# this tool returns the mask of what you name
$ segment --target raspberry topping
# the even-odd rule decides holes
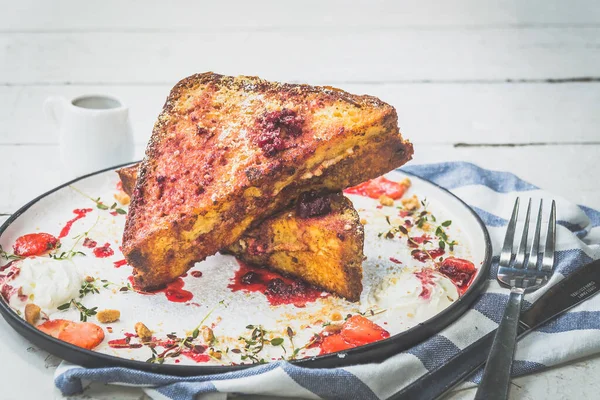
[[[284,108],[279,111],[268,112],[257,118],[256,125],[256,130],[254,134],[254,141],[257,146],[261,148],[267,157],[272,157],[278,152],[290,147],[289,139],[293,137],[299,137],[302,133],[302,126],[304,122],[304,118],[298,115],[295,111]]]

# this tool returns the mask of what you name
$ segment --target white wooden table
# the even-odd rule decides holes
[[[130,106],[136,142],[136,155],[141,157],[152,126],[170,87],[179,79],[196,72],[211,70],[225,74],[258,75],[268,79],[338,86],[349,91],[377,95],[397,108],[402,132],[415,143],[415,163],[461,160],[474,162],[486,168],[510,171],[537,185],[580,204],[600,208],[600,35],[600,7],[597,0],[553,1],[485,1],[474,0],[434,1],[340,1],[305,0],[297,2],[266,1],[196,2],[168,2],[104,0],[93,5],[83,1],[4,0],[0,2],[0,150],[0,214],[6,218],[28,200],[61,183],[56,130],[43,117],[41,104],[48,95],[72,96],[93,92],[117,95]],[[0,387],[17,384],[14,395],[0,390],[0,398],[48,398],[53,391],[52,373],[59,360],[21,339],[1,320],[0,358],[5,366],[0,374]],[[514,398],[589,398],[599,392],[600,360],[590,359],[515,380]],[[139,398],[141,392],[94,385],[84,393],[92,399]],[[473,391],[455,394],[452,398],[471,398]]]

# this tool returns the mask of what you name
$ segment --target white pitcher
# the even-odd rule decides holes
[[[44,111],[48,118],[54,121],[59,128],[60,155],[66,175],[73,177],[81,176],[99,170],[134,160],[133,136],[129,118],[128,108],[119,100],[113,97],[104,95],[85,95],[74,98],[70,101],[62,97],[49,97],[44,104]]]

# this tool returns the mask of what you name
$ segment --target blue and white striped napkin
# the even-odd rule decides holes
[[[116,385],[139,386],[153,399],[193,399],[202,394],[211,398],[225,398],[227,393],[240,393],[309,398],[340,399],[354,398],[367,399],[384,399],[428,371],[436,367],[496,327],[502,315],[508,291],[500,287],[495,280],[498,258],[507,222],[516,197],[550,200],[556,199],[558,220],[557,235],[557,272],[548,287],[590,261],[600,258],[600,212],[586,207],[573,204],[562,198],[551,195],[509,173],[486,170],[472,164],[460,162],[408,166],[402,169],[447,188],[472,207],[487,225],[495,253],[487,290],[460,319],[441,332],[418,345],[379,364],[358,365],[334,369],[311,369],[301,368],[282,361],[259,366],[243,371],[209,376],[181,377],[160,375],[122,368],[87,369],[63,362],[55,372],[55,384],[66,396],[82,391],[82,381],[97,381]],[[523,375],[551,366],[600,352],[600,296],[597,296],[526,336],[518,345],[514,367],[514,375]],[[482,370],[471,381],[464,383],[463,387],[479,382]],[[531,301],[535,298],[530,296],[525,299]]]

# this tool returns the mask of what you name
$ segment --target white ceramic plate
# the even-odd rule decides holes
[[[240,266],[232,256],[217,254],[200,263],[174,285],[185,291],[183,303],[170,301],[164,291],[151,294],[138,293],[129,286],[131,267],[125,265],[119,247],[126,216],[111,209],[119,178],[112,168],[70,182],[32,201],[12,216],[0,229],[0,244],[8,254],[18,237],[29,233],[46,232],[58,237],[68,221],[77,216],[73,210],[89,209],[83,218],[74,221],[68,233],[60,239],[61,248],[52,252],[55,257],[66,251],[67,259],[53,260],[48,255],[18,261],[0,273],[0,286],[10,284],[15,287],[11,295],[5,290],[10,302],[0,301],[0,310],[11,325],[30,340],[63,358],[88,366],[121,365],[178,374],[209,373],[248,366],[252,361],[287,359],[304,365],[324,367],[376,360],[411,346],[441,329],[464,312],[480,291],[490,264],[491,246],[485,227],[475,213],[456,197],[434,184],[399,171],[386,174],[388,179],[398,182],[408,177],[413,184],[403,198],[419,197],[419,209],[406,217],[406,208],[399,200],[392,206],[382,207],[377,200],[357,195],[349,195],[365,224],[364,289],[358,304],[324,293],[301,308],[291,303],[272,307],[262,292],[232,291],[229,286]],[[74,303],[64,311],[57,307],[72,300],[88,308],[120,310],[120,320],[102,325],[91,314],[87,320],[100,326],[106,335],[104,341],[91,352],[46,335],[23,320],[25,304],[33,302],[40,305],[46,318],[79,321],[81,312]],[[331,328],[326,325],[342,324],[347,315],[363,315],[390,334],[389,338],[333,354],[320,355],[321,350],[318,346],[294,352]],[[468,289],[459,297],[459,290],[451,279],[438,272],[440,256],[419,261],[405,234],[396,229],[392,238],[386,238],[387,232],[400,224],[408,228],[411,238],[428,236],[429,240],[418,246],[429,251],[439,247],[439,226],[448,237],[447,242],[456,241],[452,253],[446,244],[442,258],[457,257],[471,261],[477,269]],[[131,348],[116,347],[117,341],[135,333],[134,324],[141,321],[153,331],[155,354],[148,344],[142,344],[135,336],[127,340]],[[208,325],[218,340],[209,344],[201,335],[187,342],[197,346],[193,352],[181,344],[181,339],[191,336],[197,325]],[[247,344],[259,326],[268,342],[256,353],[257,346]],[[87,293],[80,298],[79,291],[87,276],[97,279],[92,284],[100,293]],[[94,256],[107,243],[114,254],[104,258]],[[414,226],[424,210],[428,211],[423,230]],[[156,360],[162,353],[173,354],[178,347],[183,347],[180,355]],[[11,269],[20,271],[20,277],[5,277]],[[99,209],[94,199],[99,199],[109,210]],[[68,256],[69,250],[86,253]],[[18,286],[24,286],[20,293],[15,292]],[[288,326],[294,334],[290,341]]]

